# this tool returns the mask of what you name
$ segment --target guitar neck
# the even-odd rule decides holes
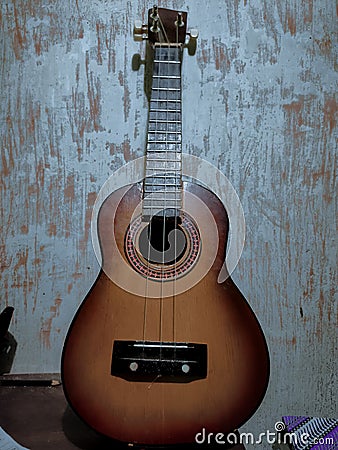
[[[173,45],[155,44],[154,49],[152,84],[148,124],[144,189],[143,217],[151,217],[158,211],[167,210],[166,214],[177,216],[177,212],[182,206],[182,177],[181,164],[182,142],[181,77],[182,46],[178,44]]]

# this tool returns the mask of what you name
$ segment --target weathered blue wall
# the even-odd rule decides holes
[[[233,276],[258,316],[265,331],[271,354],[271,382],[264,403],[246,428],[258,432],[263,431],[286,413],[331,416],[335,414],[336,385],[335,381],[337,312],[336,293],[336,208],[335,197],[337,134],[337,9],[333,0],[200,0],[188,1],[160,1],[160,6],[189,10],[189,25],[200,30],[196,56],[185,55],[183,69],[184,89],[183,110],[185,151],[199,156],[213,163],[227,175],[237,191],[245,212],[247,231],[244,253]],[[100,187],[115,169],[144,153],[147,107],[144,91],[144,70],[132,71],[132,56],[139,52],[144,55],[144,44],[132,41],[133,20],[142,17],[151,5],[141,1],[73,1],[10,0],[1,4],[1,242],[1,308],[11,304],[16,308],[11,331],[18,343],[12,373],[59,372],[60,355],[66,331],[74,312],[96,277],[98,269],[90,238],[91,210]]]

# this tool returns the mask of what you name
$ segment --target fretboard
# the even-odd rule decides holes
[[[153,66],[152,87],[149,112],[146,154],[146,169],[144,185],[143,217],[150,217],[162,210],[166,210],[166,215],[176,215],[182,206],[182,186],[181,167],[182,137],[181,108],[181,46],[155,45]]]

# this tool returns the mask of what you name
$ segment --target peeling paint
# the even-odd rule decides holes
[[[337,101],[335,98],[327,98],[325,99],[324,110],[324,126],[325,126],[329,125],[329,129],[330,135],[336,127],[337,121],[337,112],[338,108]]]
[[[336,308],[335,206],[336,178],[335,159],[337,119],[336,74],[336,5],[330,0],[249,1],[197,0],[189,5],[188,27],[198,27],[200,34],[195,55],[191,56],[185,51],[183,63],[183,142],[185,151],[204,157],[218,166],[228,177],[239,194],[246,216],[246,246],[234,277],[262,323],[272,355],[272,379],[266,400],[254,417],[251,431],[264,429],[271,418],[283,415],[286,409],[322,415],[333,414],[335,395],[332,369],[335,344]],[[16,311],[11,330],[18,343],[13,372],[59,371],[59,357],[65,333],[74,312],[96,278],[98,267],[91,245],[90,226],[92,208],[101,186],[116,168],[142,154],[146,137],[147,99],[144,90],[144,65],[137,72],[131,69],[133,55],[145,56],[145,43],[133,41],[132,26],[134,19],[146,17],[147,6],[140,1],[91,2],[10,0],[0,5],[0,24],[2,39],[0,71],[2,108],[0,112],[1,140],[0,177],[0,306],[13,305]],[[174,0],[170,5],[160,2],[163,7],[188,8],[182,0]]]
[[[54,319],[59,316],[60,312],[60,308],[62,303],[62,299],[57,297],[54,301],[53,305],[51,306],[49,310],[48,317],[42,321],[42,323],[40,331],[40,336],[43,346],[50,350],[51,347],[51,337],[53,322]]]

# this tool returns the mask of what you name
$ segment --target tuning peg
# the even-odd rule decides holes
[[[142,40],[147,39],[147,26],[142,23],[143,22],[139,20],[135,20],[134,25],[134,30],[133,32],[135,41],[136,40]]]
[[[194,28],[195,29],[191,29],[187,34],[189,35],[190,39],[195,39],[195,40],[197,39],[199,35],[199,31],[198,30]]]
[[[186,46],[188,50],[189,55],[193,56],[194,54],[195,56],[197,45],[197,39],[199,35],[199,34],[198,30],[194,28],[189,30],[191,31],[187,32],[187,36],[189,36],[188,43],[187,41]]]
[[[152,9],[152,12],[150,16],[153,19],[158,19],[159,15],[158,17],[158,9],[157,5],[154,5]]]
[[[180,27],[184,26],[183,16],[182,12],[179,12],[177,16],[177,20],[175,22],[176,27]]]
[[[153,19],[151,28],[150,26],[150,31],[153,33],[157,33],[159,32],[159,28],[158,24],[159,22],[159,18],[158,16],[154,18]]]

